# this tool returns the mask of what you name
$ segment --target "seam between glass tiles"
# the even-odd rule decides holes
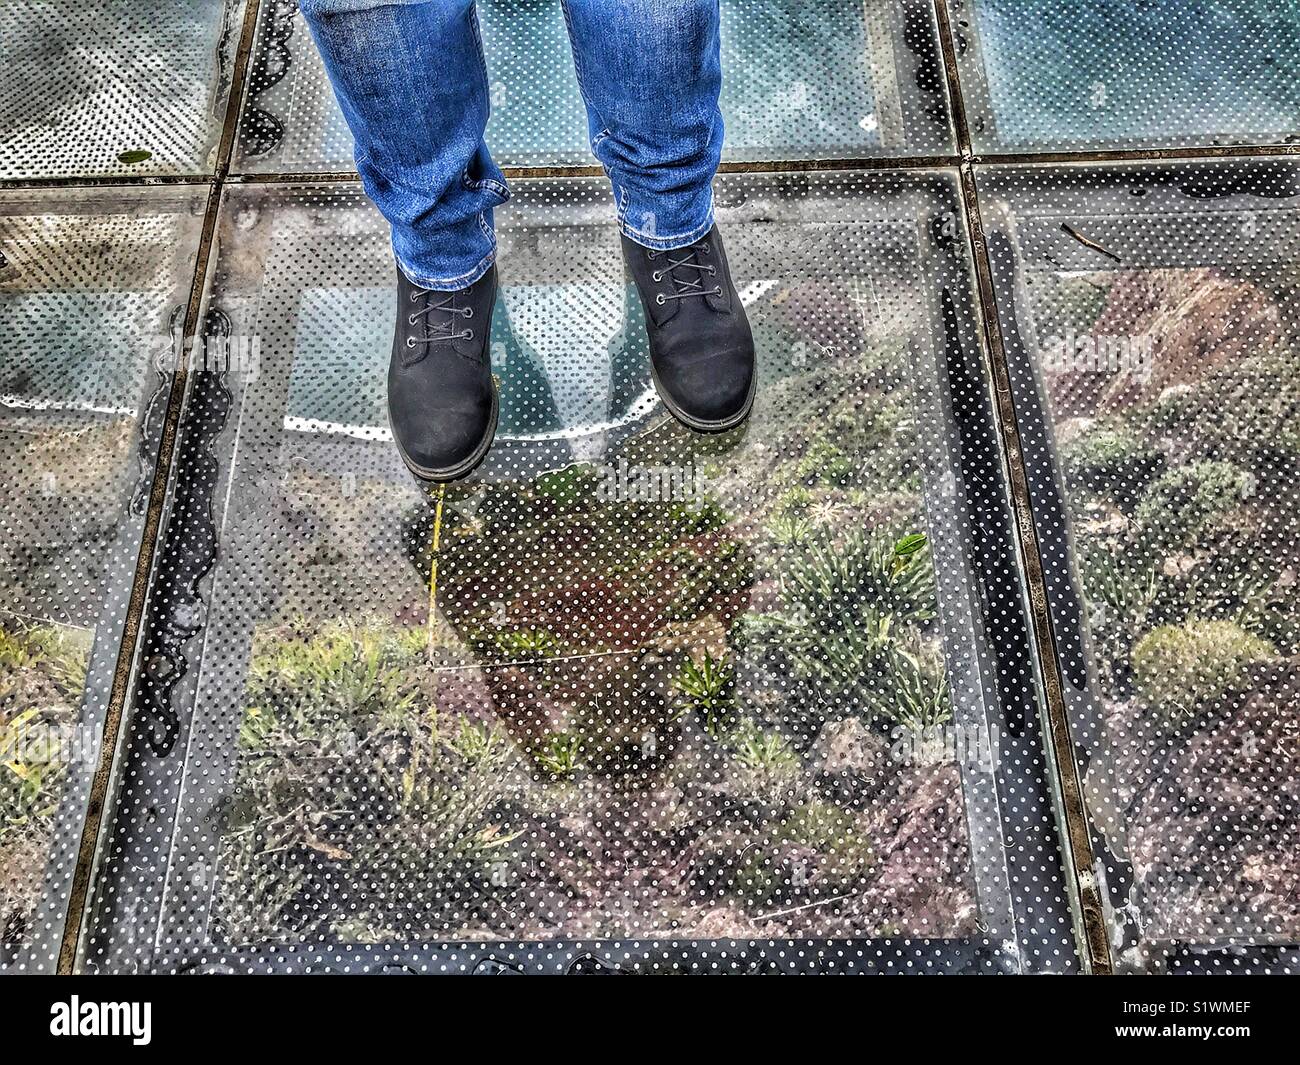
[[[86,810],[77,862],[71,878],[56,973],[64,976],[75,970],[87,901],[93,881],[104,816],[111,798],[111,786],[123,720],[129,712],[127,706],[146,606],[152,593],[151,578],[175,463],[174,458],[188,378],[187,368],[181,359],[173,372],[141,542],[104,724],[100,761],[95,772]],[[236,52],[215,173],[207,182],[208,194],[182,333],[186,350],[197,332],[199,315],[205,293],[221,196],[242,104],[246,69],[261,0],[247,0],[239,45]]]

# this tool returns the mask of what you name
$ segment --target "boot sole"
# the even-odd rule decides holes
[[[684,412],[669,395],[666,389],[661,383],[652,360],[650,366],[652,381],[659,396],[665,407],[675,419],[688,428],[700,433],[713,434],[725,432],[737,427],[746,421],[750,415],[756,394],[757,380],[757,366],[751,380],[750,388],[742,408],[735,414],[725,419],[711,421],[697,418]]]
[[[409,471],[422,481],[434,483],[449,483],[463,478],[474,471],[487,455],[494,440],[498,423],[499,407],[498,390],[494,381],[493,390],[490,425],[483,439],[472,454],[455,466],[444,468],[432,468],[424,467],[411,460],[402,447],[394,432],[393,439],[399,454]],[[392,429],[390,417],[390,433]]]

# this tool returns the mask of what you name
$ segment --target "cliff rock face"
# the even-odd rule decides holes
[[[1248,280],[1226,277],[1211,269],[1161,269],[1122,273],[1112,282],[1097,320],[1086,332],[1059,338],[1066,348],[1051,355],[1047,384],[1057,418],[1102,414],[1155,400],[1167,389],[1196,382],[1218,369],[1271,349],[1283,336],[1284,328],[1278,304],[1260,287]]]
[[[1187,938],[1249,933],[1282,935],[1291,939],[1300,933],[1300,672],[1300,664],[1288,662],[1241,701],[1239,707],[1188,736],[1172,738],[1152,726],[1137,701],[1114,705],[1108,721],[1118,778],[1127,810],[1130,853],[1141,893],[1146,939]]]
[[[816,786],[826,794],[855,804],[862,812],[875,863],[868,887],[841,904],[846,926],[856,933],[891,931],[918,936],[950,935],[954,926],[967,929],[977,916],[971,877],[969,840],[958,769],[952,762],[915,766],[902,765],[891,756],[888,741],[853,718],[826,725],[812,749]]]
[[[969,876],[970,855],[959,773],[953,764],[904,770],[896,795],[873,815],[873,825],[879,848],[880,873],[862,902],[867,914],[881,925],[897,927],[904,935],[923,936],[947,935],[951,926],[966,927],[978,916]]]

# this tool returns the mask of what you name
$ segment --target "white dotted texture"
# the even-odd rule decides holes
[[[988,402],[981,382],[944,385],[974,335],[953,180],[818,176],[721,179],[717,195],[732,267],[756,335],[763,383],[748,427],[712,439],[684,431],[651,399],[642,323],[630,303],[602,181],[522,182],[500,218],[502,296],[493,326],[492,363],[501,383],[502,424],[490,459],[472,480],[440,492],[413,483],[392,447],[382,416],[382,371],[392,311],[391,259],[381,220],[353,187],[233,191],[224,202],[211,304],[235,335],[260,340],[257,378],[197,379],[185,425],[229,408],[217,438],[183,436],[178,470],[182,493],[216,459],[217,566],[211,575],[173,567],[172,538],[201,540],[204,518],[170,537],[156,600],[199,581],[201,637],[184,644],[185,677],[172,694],[181,732],[161,753],[148,745],[157,721],[138,709],[98,887],[86,964],[103,971],[245,968],[471,970],[487,959],[526,970],[567,967],[589,951],[638,971],[773,969],[991,971],[1074,968],[1068,916],[1033,724],[1000,752],[1019,785],[999,790],[988,751],[964,750],[1001,719],[998,672],[1026,667],[995,658],[985,626],[1016,607],[1013,588],[975,588],[981,543],[1005,554],[1006,526],[967,511],[947,405]],[[166,649],[155,633],[146,637],[146,672]],[[923,277],[952,281],[919,299]],[[1009,673],[1008,688],[1027,691],[1030,675]]]
[[[723,85],[721,105],[727,132],[724,159],[757,160],[939,154],[953,150],[933,7],[923,0],[868,0],[847,6],[835,0],[721,0]],[[477,4],[487,66],[492,110],[485,139],[498,165],[591,165],[587,125],[560,0],[482,0]],[[236,168],[246,172],[324,172],[353,170],[353,143],[310,35],[292,0],[267,0],[262,5]]]
[[[231,57],[243,12],[243,0],[171,0],[164,6],[144,0],[4,0],[0,10],[0,179],[87,175],[211,174],[229,86]]]
[[[759,403],[747,429],[706,441],[666,417],[648,379],[643,320],[622,268],[603,181],[521,181],[499,217],[502,287],[491,338],[503,409],[496,447],[473,480],[439,495],[409,480],[387,433],[382,382],[394,308],[387,231],[355,186],[226,190],[203,332],[231,342],[226,372],[192,375],[127,727],[78,965],[91,971],[640,972],[1077,972],[1005,475],[974,309],[955,174],[726,176],[718,182],[719,219],[761,354]],[[976,167],[1002,333],[1113,956],[1120,971],[1267,973],[1297,968],[1296,621],[1296,165],[1239,160],[1113,167]],[[53,968],[152,475],[168,379],[149,369],[188,298],[205,189],[0,193],[0,803],[0,969]],[[1295,5],[948,2],[975,152],[1289,142],[1296,136]],[[210,170],[239,4],[189,0],[165,17],[136,3],[78,4],[0,2],[0,178],[194,173]],[[882,157],[952,151],[931,6],[926,0],[801,5],[722,0],[728,159]],[[495,112],[487,140],[503,165],[590,162],[559,4],[482,2]],[[351,169],[351,144],[293,3],[263,0],[234,168],[269,173]]]
[[[976,152],[1036,151],[1243,144],[1291,144],[1300,136],[1300,7],[1291,1],[1217,0],[1189,4],[1179,0],[949,0],[972,145]]]
[[[125,192],[0,193],[0,746],[0,969],[20,972],[51,968],[63,928],[63,912],[81,830],[87,784],[98,763],[98,742],[143,525],[144,499],[151,485],[166,384],[171,324],[192,277],[202,195],[150,190]]]
[[[1300,346],[1295,300],[1300,276],[1300,170],[1291,162],[1237,162],[1074,171],[996,169],[978,174],[990,229],[989,244],[1048,580],[1048,592],[1099,855],[1097,872],[1110,889],[1112,928],[1120,967],[1255,970],[1285,967],[1285,951],[1234,954],[1229,943],[1293,943],[1300,933],[1300,767],[1297,763],[1300,615],[1295,587],[1300,559]]]

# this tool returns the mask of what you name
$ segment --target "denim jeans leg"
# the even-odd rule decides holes
[[[396,261],[411,282],[428,289],[449,290],[465,287],[483,275],[495,259],[493,208],[509,198],[504,175],[491,159],[483,137],[489,113],[489,88],[474,0],[299,0],[299,7],[312,32],[356,146],[356,164],[367,193],[390,224]]]
[[[713,224],[712,182],[722,152],[723,122],[718,103],[721,85],[718,0],[563,0],[577,72],[587,109],[592,149],[611,181],[621,229],[631,240],[653,249],[681,248],[705,235]]]

